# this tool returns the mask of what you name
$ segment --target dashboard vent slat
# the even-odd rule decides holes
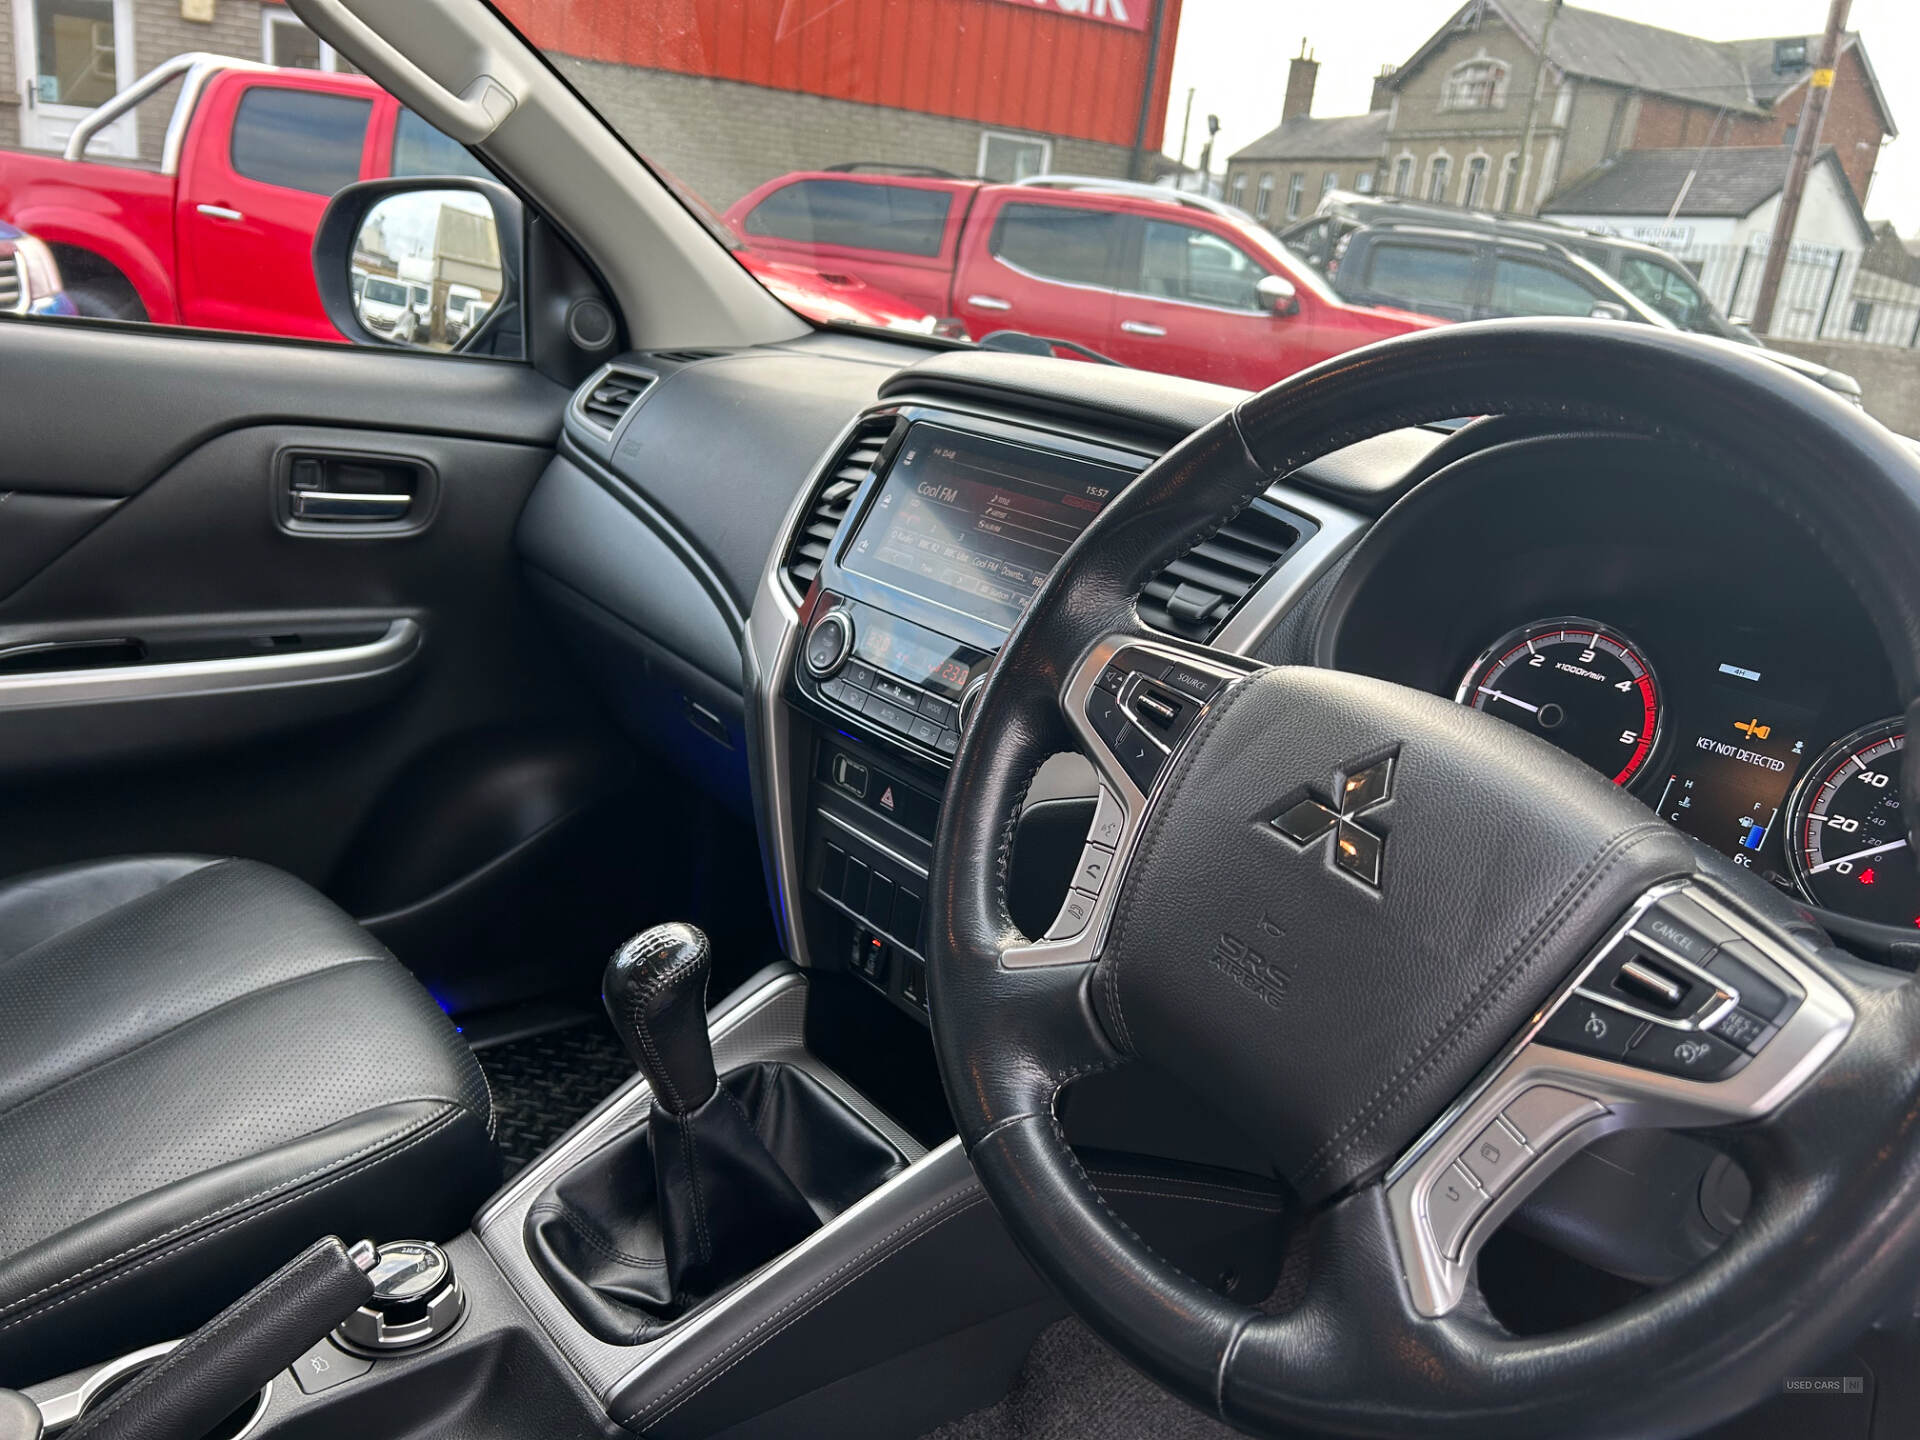
[[[650,352],[653,358],[677,364],[690,364],[718,357],[722,352],[715,350],[688,349],[684,350]]]
[[[1217,533],[1172,562],[1144,587],[1138,607],[1143,620],[1154,628],[1202,643],[1211,639],[1238,606],[1304,538],[1300,529],[1278,506],[1259,498]]]
[[[862,423],[827,470],[825,480],[811,501],[806,514],[783,561],[783,571],[796,599],[802,599],[818,574],[857,491],[877,462],[896,422],[889,416],[875,416]]]
[[[605,374],[580,401],[579,410],[582,417],[592,426],[611,439],[620,422],[655,381],[653,377],[642,372],[612,369]]]

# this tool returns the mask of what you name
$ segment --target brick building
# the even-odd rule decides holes
[[[1373,110],[1363,116],[1315,117],[1311,112],[1319,65],[1303,45],[1301,55],[1292,59],[1280,125],[1228,158],[1224,198],[1276,228],[1313,211],[1323,194],[1339,188],[1372,194],[1378,182],[1390,119],[1391,90],[1384,88],[1392,70],[1384,70],[1375,82]]]
[[[273,63],[329,69],[346,68],[279,0],[0,0],[0,148],[62,149],[76,122],[95,106],[175,54],[202,51]],[[170,87],[97,136],[88,152],[95,157],[117,156],[158,164],[175,87]]]
[[[1181,0],[850,0],[814,8],[800,25],[791,0],[681,0],[653,7],[612,0],[500,0],[502,12],[541,48],[622,135],[720,208],[781,173],[846,165],[921,166],[1004,181],[1044,172],[1151,178],[1173,163],[1159,156]]]
[[[1547,199],[1625,152],[1648,149],[1788,147],[1805,101],[1821,37],[1800,35],[1717,42],[1564,4],[1556,13],[1548,0],[1467,0],[1404,64],[1377,79],[1371,115],[1344,118],[1362,132],[1383,130],[1378,184],[1386,192],[1457,204],[1535,213]],[[1897,129],[1860,35],[1846,35],[1821,138],[1832,147],[1858,202],[1864,205],[1880,147]],[[1252,157],[1287,128],[1283,127],[1233,158]],[[1531,111],[1533,144],[1522,147]]]

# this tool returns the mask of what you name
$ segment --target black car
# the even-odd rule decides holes
[[[1395,198],[1335,192],[1329,194],[1316,214],[1279,233],[1283,243],[1328,277],[1342,297],[1353,303],[1393,306],[1454,320],[1559,314],[1666,324],[1694,334],[1765,349],[1750,332],[1723,317],[1679,259],[1651,245],[1527,218]],[[1861,389],[1853,376],[1769,349],[1767,356],[1860,405]]]

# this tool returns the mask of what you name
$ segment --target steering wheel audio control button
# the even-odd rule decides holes
[[[1497,1118],[1484,1128],[1459,1158],[1461,1164],[1479,1183],[1489,1196],[1496,1195],[1526,1168],[1535,1153],[1508,1126]]]
[[[1112,851],[1090,842],[1084,848],[1078,862],[1073,883],[1075,888],[1096,896],[1100,894],[1107,880],[1114,858]]]
[[[1098,795],[1095,812],[1088,837],[1091,843],[1110,849],[1117,849],[1125,829],[1125,813],[1112,792],[1102,785]]]
[[[1554,1141],[1577,1125],[1604,1113],[1604,1107],[1590,1098],[1555,1086],[1537,1085],[1528,1089],[1508,1105],[1501,1117],[1527,1141],[1535,1153],[1543,1151]]]
[[[1456,1163],[1443,1170],[1430,1188],[1427,1199],[1428,1219],[1437,1248],[1450,1258],[1458,1255],[1462,1239],[1472,1223],[1490,1202],[1490,1196]]]
[[[1613,1007],[1573,995],[1549,1018],[1537,1037],[1544,1043],[1607,1059],[1624,1059],[1637,1030],[1648,1023]]]

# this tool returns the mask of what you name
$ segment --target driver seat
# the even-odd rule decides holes
[[[305,883],[261,863],[194,856],[147,856],[68,866],[0,883],[0,1386],[29,1384],[193,1329],[319,1236],[443,1239],[461,1230],[499,1177],[487,1083],[472,1055],[431,997],[373,937]]]

